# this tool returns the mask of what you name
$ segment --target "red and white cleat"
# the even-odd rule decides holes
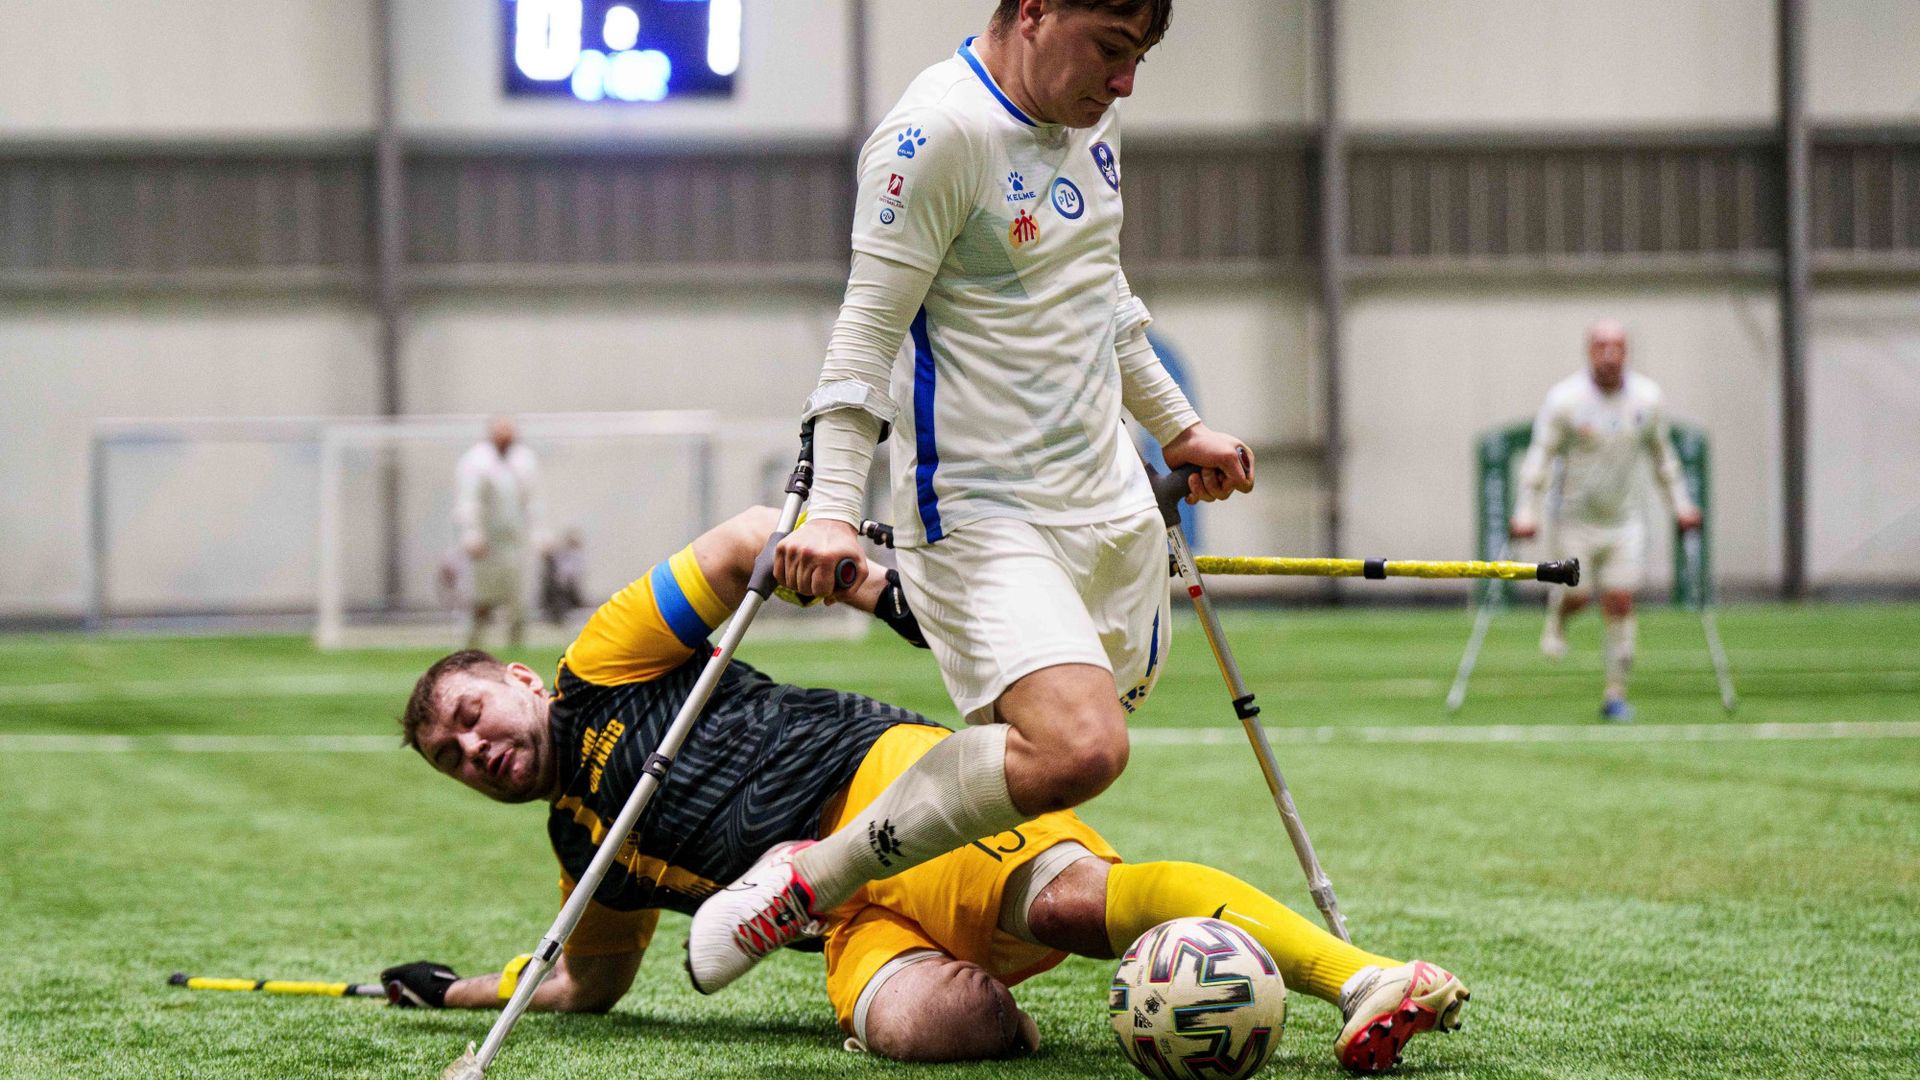
[[[811,907],[815,893],[792,867],[792,856],[815,841],[792,841],[773,846],[735,882],[705,900],[692,918],[687,945],[687,967],[694,989],[709,995],[728,985],[773,951],[823,932],[824,926]]]
[[[1418,1033],[1432,1029],[1450,1032],[1462,1026],[1461,1014],[1472,994],[1453,974],[1431,963],[1418,960],[1388,969],[1364,968],[1340,995],[1346,1022],[1333,1048],[1338,1062],[1355,1073],[1379,1073],[1395,1067],[1406,1044]]]

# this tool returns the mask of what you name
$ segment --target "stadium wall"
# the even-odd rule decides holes
[[[1470,537],[1470,437],[1484,426],[1529,414],[1550,381],[1579,363],[1579,327],[1603,312],[1629,321],[1636,361],[1667,386],[1676,415],[1705,423],[1714,435],[1720,568],[1734,584],[1762,588],[1779,572],[1777,319],[1764,265],[1671,274],[1585,270],[1478,280],[1443,262],[1356,283],[1348,323],[1347,537],[1356,553],[1450,554]],[[364,414],[377,398],[377,328],[364,290],[369,247],[355,240],[295,269],[150,279],[126,272],[26,271],[5,240],[43,226],[36,218],[0,236],[0,481],[27,497],[0,514],[0,615],[77,613],[83,605],[85,427],[99,415]],[[1311,552],[1317,546],[1315,316],[1305,238],[1260,238],[1236,264],[1231,236],[1186,258],[1181,234],[1236,229],[1203,216],[1244,188],[1232,162],[1294,152],[1288,133],[1313,120],[1310,4],[1303,0],[1187,0],[1127,108],[1130,156],[1165,160],[1130,190],[1129,259],[1165,333],[1199,370],[1198,394],[1210,419],[1262,446],[1266,482],[1244,511],[1214,514],[1209,548]],[[266,174],[307,168],[306,156],[359,154],[372,128],[373,4],[130,0],[109,6],[14,0],[7,19],[32,31],[0,35],[0,155],[66,153],[82,195],[118,162],[210,147],[259,150]],[[1374,1],[1343,4],[1342,93],[1359,145],[1522,135],[1763,129],[1772,122],[1773,11],[1769,0]],[[768,416],[787,416],[811,380],[838,294],[834,251],[776,279],[672,278],[578,269],[540,281],[459,265],[422,279],[412,295],[402,343],[403,405],[419,412],[621,408],[713,403],[708,364],[727,358],[726,400]],[[494,92],[493,15],[449,0],[395,0],[401,121],[422,165],[459,150],[540,156],[539,146],[650,147],[670,161],[688,145],[754,155],[797,143],[843,154],[860,104],[850,80],[850,6],[838,0],[751,2],[740,100],[624,111],[503,103]],[[1920,519],[1902,500],[1918,489],[1920,294],[1911,278],[1823,281],[1814,301],[1810,365],[1812,574],[1816,585],[1909,584],[1920,552]],[[1810,4],[1810,99],[1816,122],[1890,126],[1920,123],[1920,8],[1900,0],[1816,0]],[[870,123],[914,73],[979,28],[987,0],[870,2],[864,95]],[[303,182],[322,190],[321,233],[338,235],[364,220],[366,174],[351,163]],[[1825,206],[1841,206],[1862,172],[1829,171]],[[837,190],[777,213],[839,215]],[[1277,226],[1312,233],[1305,194]],[[0,191],[16,218],[26,204],[17,185]]]

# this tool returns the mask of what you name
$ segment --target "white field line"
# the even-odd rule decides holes
[[[187,679],[153,679],[112,682],[67,682],[0,684],[0,713],[13,706],[109,703],[119,701],[211,700],[386,695],[402,700],[416,677],[408,674],[343,674],[315,673]],[[1451,677],[1384,676],[1357,675],[1338,679],[1293,678],[1272,680],[1271,686],[1257,688],[1261,695],[1273,699],[1304,700],[1362,692],[1369,696],[1411,699],[1442,696]],[[1785,675],[1820,689],[1905,689],[1920,682],[1920,669],[1772,671],[1764,667],[1741,668],[1736,654],[1735,675],[1763,679]],[[1496,694],[1504,689],[1522,692],[1539,686],[1538,674],[1487,673],[1475,678],[1476,691]],[[846,668],[847,674],[836,681],[836,666],[829,662],[813,666],[804,682],[817,684],[860,679],[867,669]],[[1688,678],[1711,670],[1702,649],[1697,668],[1637,673],[1641,679],[1670,680]]]
[[[1415,726],[1268,728],[1269,737],[1276,744],[1410,744],[1433,743],[1510,744],[1771,741],[1920,738],[1920,721],[1602,726],[1543,725]],[[390,753],[402,750],[396,735],[216,735],[0,734],[0,753]],[[1240,745],[1246,737],[1239,727],[1202,728],[1136,728],[1129,733],[1135,746],[1164,747]]]

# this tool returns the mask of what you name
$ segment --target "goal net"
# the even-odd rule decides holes
[[[469,584],[456,572],[455,464],[483,436],[487,418],[476,414],[390,418],[242,418],[103,421],[95,430],[90,505],[91,615],[96,626],[188,617],[247,628],[312,629],[320,647],[458,647],[466,638]],[[755,502],[778,505],[798,447],[797,430],[789,421],[731,421],[707,411],[519,414],[519,438],[537,457],[544,510],[537,537],[581,540],[580,606],[548,622],[540,607],[538,554],[526,549],[527,644],[539,648],[564,646],[597,604],[710,526]],[[846,609],[801,612],[772,603],[755,633],[864,634],[868,620]],[[499,646],[505,628],[495,625],[484,644]]]

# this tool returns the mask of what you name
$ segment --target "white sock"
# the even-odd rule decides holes
[[[1014,807],[1008,792],[1005,767],[1009,728],[998,724],[970,727],[938,742],[839,830],[794,857],[795,868],[815,892],[814,909],[818,915],[846,901],[869,881],[890,877],[983,837],[995,835],[1031,818]]]
[[[1546,627],[1547,636],[1556,638],[1563,637],[1565,621],[1564,608],[1565,588],[1550,590],[1547,604]]]
[[[1636,619],[1632,614],[1622,618],[1606,620],[1606,697],[1610,699],[1624,699],[1626,695],[1627,678],[1632,666],[1635,651]]]

